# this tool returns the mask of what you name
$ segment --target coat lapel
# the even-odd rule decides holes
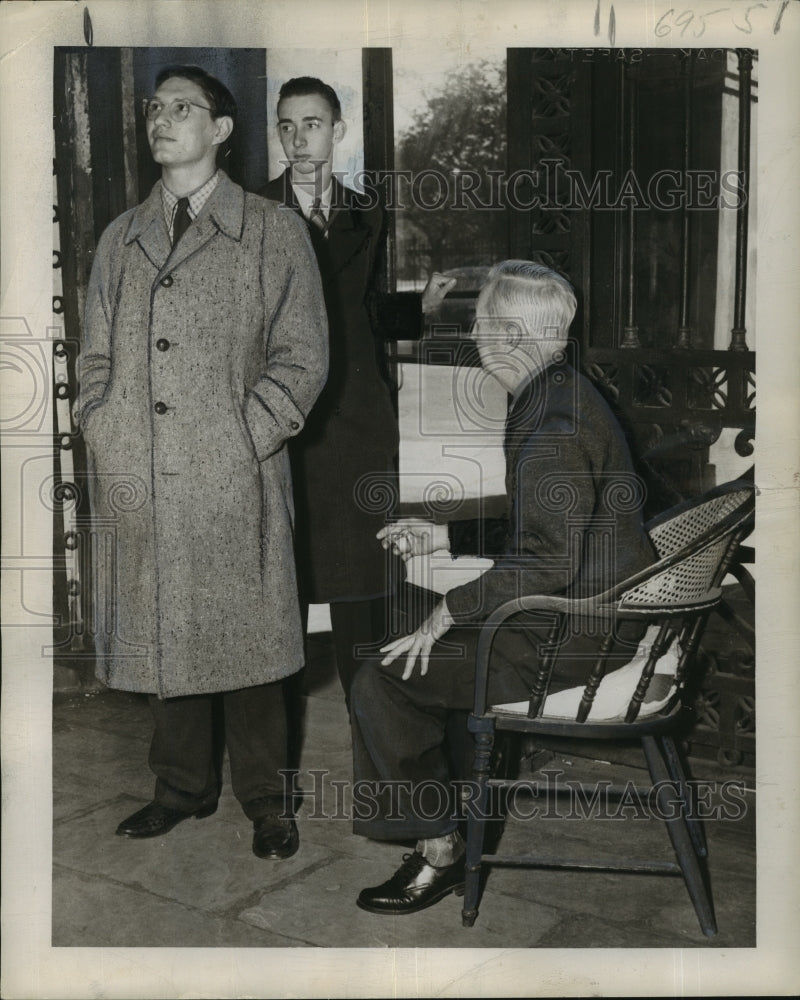
[[[173,249],[168,261],[170,270],[174,270],[212,239],[219,232],[236,241],[241,241],[244,223],[244,192],[239,186],[232,183],[225,173],[221,172],[217,186],[203,207],[199,215]]]
[[[125,239],[126,245],[136,240],[160,274],[165,269],[174,270],[200,249],[220,231],[237,242],[241,240],[244,221],[244,192],[221,171],[217,186],[198,216],[175,247],[171,246],[164,216],[161,195],[161,181],[155,185],[150,195],[135,211]]]
[[[272,181],[262,193],[296,211],[306,224],[316,253],[320,261],[323,281],[329,280],[345,268],[359,252],[367,248],[371,234],[369,228],[363,224],[359,210],[353,203],[352,193],[334,178],[330,212],[325,236],[303,216],[289,179],[288,170]]]
[[[137,241],[145,254],[160,273],[171,251],[171,246],[164,216],[161,193],[161,180],[154,185],[148,198],[135,209],[124,241],[125,245]]]
[[[371,235],[369,228],[363,224],[359,210],[353,203],[353,195],[334,178],[333,183],[332,212],[329,219],[328,240],[330,247],[330,274],[335,275],[347,266],[357,254],[367,249]]]

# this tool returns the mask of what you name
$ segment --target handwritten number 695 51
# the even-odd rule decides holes
[[[708,21],[711,17],[733,11],[729,6],[704,13],[697,13],[693,10],[688,8],[677,13],[675,8],[669,8],[657,21],[654,32],[657,37],[665,37],[674,31],[678,31],[681,37],[685,36],[690,26],[693,25],[691,36],[698,39],[704,34]],[[758,9],[769,7],[765,1],[749,5],[744,11],[742,15],[731,20],[736,29],[747,34],[752,33],[753,27],[750,21],[751,12]]]

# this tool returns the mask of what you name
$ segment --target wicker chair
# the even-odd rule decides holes
[[[682,875],[704,934],[714,936],[716,925],[705,867],[707,850],[700,822],[690,814],[687,782],[673,736],[688,720],[683,698],[695,653],[709,615],[722,598],[721,584],[735,557],[738,544],[753,527],[754,489],[751,483],[737,481],[716,488],[699,499],[679,505],[649,522],[647,529],[659,558],[655,564],[602,594],[579,600],[534,595],[505,603],[490,616],[482,629],[476,659],[475,704],[467,724],[475,739],[473,779],[477,787],[467,818],[466,884],[462,922],[472,927],[477,916],[483,865],[491,865],[645,872]],[[483,853],[490,788],[509,789],[530,782],[489,776],[496,731],[597,740],[640,740],[677,860],[575,859]],[[514,705],[486,705],[492,643],[504,622],[521,611],[546,616],[550,624],[548,645],[528,701]],[[550,694],[547,687],[558,662],[560,644],[571,628],[582,626],[597,632],[598,624],[607,632],[596,659],[588,665],[585,686]],[[630,664],[605,674],[614,624],[630,619],[646,623],[647,632]],[[668,808],[677,793],[683,808]]]

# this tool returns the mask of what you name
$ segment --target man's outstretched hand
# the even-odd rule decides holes
[[[427,675],[430,653],[434,643],[444,635],[454,622],[447,609],[444,598],[434,609],[431,614],[414,633],[396,640],[381,648],[381,652],[386,654],[381,665],[388,665],[406,653],[406,662],[402,680],[408,680],[411,676],[418,658],[420,663],[420,676]]]

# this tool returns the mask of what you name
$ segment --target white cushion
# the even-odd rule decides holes
[[[658,626],[653,625],[648,628],[632,660],[627,664],[607,674],[600,683],[586,721],[606,721],[623,719],[650,653],[651,646],[658,634]],[[676,689],[674,681],[679,661],[679,646],[674,641],[656,663],[654,673],[639,712],[638,719],[657,713],[667,704]],[[585,686],[579,686],[549,695],[545,701],[542,717],[575,720]],[[529,701],[492,706],[491,710],[501,714],[527,714]],[[672,679],[672,683],[665,682],[664,677]]]

